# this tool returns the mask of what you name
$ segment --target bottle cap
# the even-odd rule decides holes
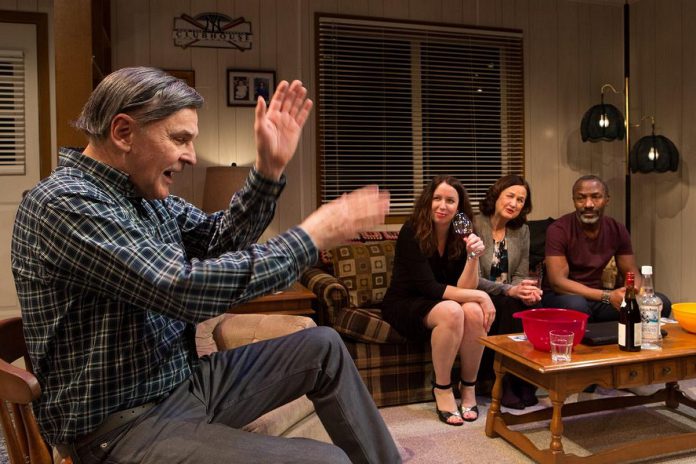
[[[641,273],[645,275],[652,275],[653,271],[652,270],[652,266],[647,265],[643,265],[641,269]]]

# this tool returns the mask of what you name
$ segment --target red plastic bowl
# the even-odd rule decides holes
[[[569,330],[574,333],[573,342],[573,346],[579,344],[584,336],[589,315],[573,310],[554,308],[537,308],[514,313],[512,317],[522,319],[523,329],[527,339],[531,342],[535,349],[542,351],[550,351],[549,331],[560,329]]]

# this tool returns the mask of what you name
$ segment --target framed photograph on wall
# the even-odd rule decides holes
[[[163,69],[163,71],[177,78],[184,80],[190,87],[195,88],[195,71],[191,70],[175,70]]]
[[[275,71],[269,70],[249,70],[227,69],[227,106],[255,106],[258,97],[262,96],[268,105],[271,96],[275,90]]]

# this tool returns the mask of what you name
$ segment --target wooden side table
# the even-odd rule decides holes
[[[316,313],[312,307],[312,301],[316,300],[316,295],[298,282],[295,282],[290,288],[271,294],[256,298],[245,303],[228,309],[227,313],[243,314],[247,313],[266,314],[275,314],[298,315],[312,316]]]

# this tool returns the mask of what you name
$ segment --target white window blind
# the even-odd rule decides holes
[[[0,175],[25,175],[26,150],[25,146],[25,68],[24,55],[23,51],[5,50],[0,50]]]
[[[415,198],[430,179],[437,174],[452,174],[465,184],[475,208],[495,179],[507,174],[524,174],[524,131],[522,34],[517,32],[484,30],[338,17],[318,14],[317,19],[318,43],[317,47],[319,182],[320,203],[325,203],[346,192],[373,182],[391,191],[392,214],[410,214]]]

